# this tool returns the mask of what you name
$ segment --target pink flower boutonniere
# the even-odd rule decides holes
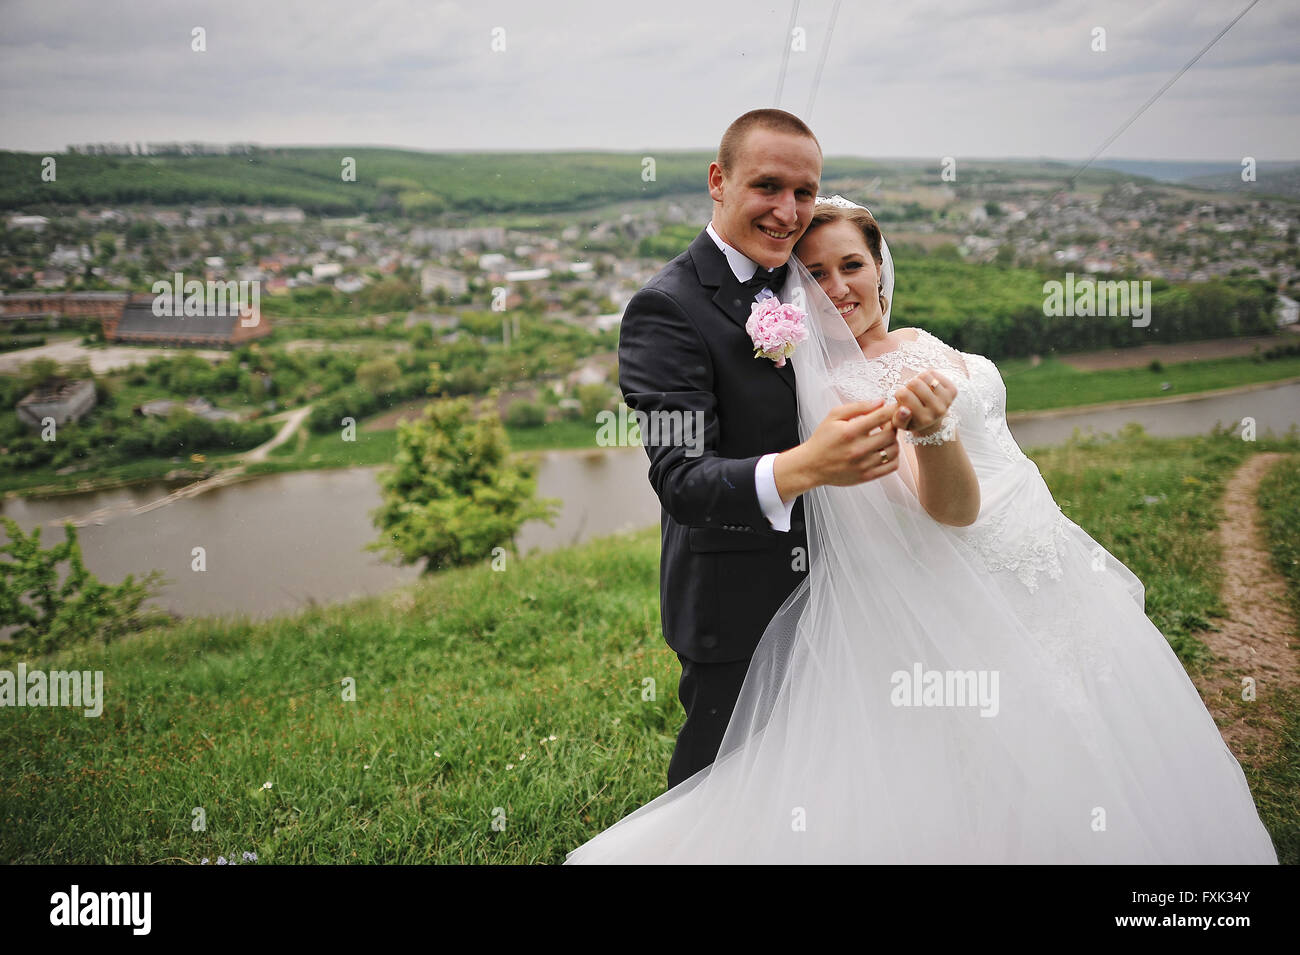
[[[773,360],[778,368],[783,367],[797,344],[806,340],[809,334],[805,325],[806,313],[794,304],[782,303],[775,295],[770,295],[755,302],[751,307],[751,315],[744,326],[755,346],[755,357],[766,357]]]

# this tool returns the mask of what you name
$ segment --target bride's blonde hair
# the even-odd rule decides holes
[[[861,231],[866,245],[877,267],[879,296],[882,314],[888,311],[888,299],[883,293],[880,274],[883,263],[882,248],[882,232],[873,215],[866,209],[818,203],[808,227],[800,238],[800,243],[818,227],[834,221],[849,221]]]

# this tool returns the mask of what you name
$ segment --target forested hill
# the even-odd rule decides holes
[[[336,215],[389,211],[418,216],[422,213],[554,211],[608,202],[702,190],[711,155],[702,152],[654,154],[653,182],[643,179],[643,155],[604,153],[427,153],[388,149],[340,147],[263,149],[246,156],[109,156],[57,155],[57,181],[49,183],[40,180],[41,156],[29,153],[0,152],[0,209],[28,208],[49,202],[100,205],[143,203],[170,205],[191,203],[293,205],[310,213]],[[355,160],[355,181],[343,180],[345,157]]]
[[[35,211],[46,205],[98,206],[137,203],[164,205],[199,204],[256,204],[298,206],[308,213],[332,215],[390,212],[416,218],[452,212],[483,213],[560,211],[631,199],[703,192],[711,152],[610,153],[606,152],[504,153],[436,153],[354,147],[315,147],[307,148],[259,148],[247,155],[159,156],[112,156],[55,154],[57,179],[43,182],[41,153],[0,152],[0,209]],[[829,158],[825,161],[823,180],[904,176],[940,184],[938,161]],[[964,165],[963,181],[1010,179],[1031,172],[1038,178],[1063,178],[1069,167],[1058,163],[1003,162]],[[1114,172],[1091,169],[1085,176],[1103,181],[1130,178]],[[355,181],[344,181],[344,159],[355,159]]]

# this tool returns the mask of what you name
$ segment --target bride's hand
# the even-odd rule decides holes
[[[893,394],[898,403],[893,420],[895,428],[910,431],[913,435],[922,436],[939,430],[941,420],[950,407],[957,394],[957,389],[951,380],[933,369],[926,370],[901,386]]]

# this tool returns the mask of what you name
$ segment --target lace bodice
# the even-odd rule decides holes
[[[867,400],[879,397],[889,400],[898,387],[928,368],[935,368],[957,383],[959,392],[953,406],[959,421],[965,421],[969,428],[982,423],[999,449],[1011,461],[1024,460],[1025,456],[1012,437],[1005,421],[1005,386],[994,364],[983,356],[958,352],[927,331],[918,328],[915,341],[905,341],[894,350],[836,370],[832,375],[832,383],[846,400]]]
[[[1006,387],[994,363],[983,356],[957,351],[923,329],[917,329],[917,337],[888,352],[835,370],[830,379],[844,401],[879,399],[891,400],[895,389],[930,367],[942,373],[956,384],[959,392],[951,407],[958,424],[957,432],[977,474],[981,489],[981,512],[976,522],[968,527],[949,529],[962,546],[972,550],[990,571],[1012,572],[1031,592],[1037,590],[1040,573],[1056,581],[1062,578],[1061,550],[1068,528],[1074,526],[1058,508],[1039,472],[1015,442],[1006,423]]]
[[[903,342],[893,350],[849,366],[841,366],[832,377],[837,387],[852,392],[851,399],[856,400],[881,396],[888,397],[904,380],[914,376],[927,367],[932,367],[946,374],[967,378],[968,370],[963,355],[923,329],[918,328],[916,340]]]

